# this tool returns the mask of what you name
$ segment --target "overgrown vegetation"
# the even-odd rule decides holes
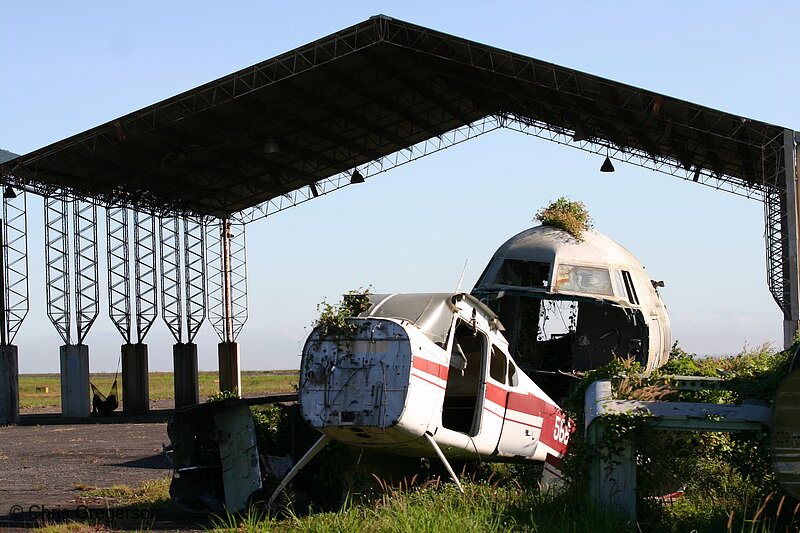
[[[320,327],[324,336],[342,339],[351,338],[357,331],[357,325],[348,319],[365,311],[370,308],[369,298],[371,287],[349,290],[338,303],[331,304],[324,300],[317,305],[318,317],[314,322],[313,326]]]
[[[254,533],[273,531],[308,532],[378,532],[443,533],[527,531],[536,532],[617,532],[635,531],[620,517],[612,513],[599,512],[586,505],[585,500],[575,499],[573,494],[552,495],[515,483],[502,483],[489,479],[464,482],[465,495],[461,495],[453,484],[434,480],[418,484],[408,482],[392,486],[385,486],[383,495],[372,504],[346,505],[339,511],[306,515],[297,512],[297,508],[289,508],[284,514],[268,517],[253,511],[242,516],[229,516],[217,519],[213,531],[239,531]]]
[[[775,481],[768,450],[767,436],[764,432],[712,433],[660,431],[647,424],[647,416],[630,413],[612,416],[609,420],[610,432],[598,449],[590,448],[579,431],[572,435],[568,456],[562,464],[574,488],[582,486],[589,460],[598,454],[613,454],[621,439],[630,439],[638,453],[637,484],[640,525],[643,531],[777,531],[800,526],[797,504],[783,497]],[[586,387],[597,379],[611,378],[615,396],[620,399],[659,400],[721,403],[769,402],[789,369],[789,352],[776,352],[766,345],[725,358],[699,358],[680,349],[676,344],[666,365],[659,371],[648,376],[640,375],[641,368],[632,361],[617,360],[588,374],[564,404],[579,426],[583,428],[583,398]],[[680,391],[668,385],[667,375],[687,375],[726,378],[721,390]],[[673,492],[683,485],[685,495],[672,504],[661,503],[657,497]]]
[[[584,203],[579,201],[571,201],[566,197],[560,197],[546,207],[539,210],[534,216],[534,220],[540,222],[545,225],[563,229],[580,241],[584,240],[583,233],[591,227],[593,222]]]

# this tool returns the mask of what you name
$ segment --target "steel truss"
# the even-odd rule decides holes
[[[464,126],[457,128],[438,136],[428,139],[404,149],[316,182],[313,186],[301,188],[232,215],[233,223],[245,224],[274,214],[317,197],[340,189],[351,184],[353,172],[357,170],[363,178],[371,177],[477,137],[501,127],[499,117],[491,115]]]
[[[29,295],[28,274],[26,194],[22,191],[16,191],[16,197],[12,198],[3,195],[3,220],[2,235],[3,259],[4,319],[0,325],[2,332],[2,344],[11,344],[29,310]]]
[[[229,221],[223,220],[206,226],[207,239],[209,319],[222,342],[234,342],[248,318],[245,224],[233,224]]]
[[[124,208],[108,207],[106,211],[107,249],[108,283],[108,295],[109,317],[122,336],[126,344],[131,342],[131,313],[129,237],[129,221],[128,210]]]
[[[45,236],[46,288],[48,316],[66,344],[71,344],[72,336],[72,317],[71,300],[73,289],[70,283],[70,241],[69,212],[71,203],[73,220],[72,231],[74,249],[72,254],[74,274],[74,292],[76,309],[75,321],[78,344],[82,344],[98,314],[99,300],[97,234],[97,214],[95,205],[69,201],[63,197],[47,197],[45,201]]]
[[[157,315],[156,293],[157,289],[156,266],[155,231],[153,216],[134,211],[133,229],[134,237],[132,244],[130,238],[129,210],[122,208],[108,208],[106,213],[107,227],[108,289],[109,315],[112,321],[122,336],[125,343],[130,343],[132,338],[132,310],[130,264],[130,248],[134,249],[135,292],[133,301],[136,309],[136,340],[142,344]]]
[[[67,345],[71,344],[71,327],[70,282],[69,258],[70,252],[68,234],[68,201],[62,197],[46,197],[44,202],[45,228],[45,248],[47,315],[64,341]]]
[[[143,343],[146,335],[156,319],[158,312],[157,295],[158,287],[155,218],[151,215],[139,212],[134,212],[134,239],[135,295],[137,342]]]
[[[160,243],[162,291],[161,296],[162,317],[178,343],[183,342],[184,327],[187,334],[187,342],[193,341],[205,317],[205,246],[202,222],[187,217],[162,219],[159,227]]]
[[[578,132],[510,113],[498,113],[386,156],[319,181],[310,187],[304,187],[233,215],[235,222],[246,223],[266,217],[349,185],[356,169],[365,179],[500,128],[508,129],[589,152],[608,156],[612,159],[638,166],[748,198],[764,202],[766,230],[765,234],[769,289],[781,309],[785,312],[789,309],[789,291],[784,282],[787,265],[788,236],[784,236],[782,228],[786,227],[786,207],[783,200],[786,190],[784,178],[784,147],[778,148],[779,138],[771,139],[762,148],[761,182],[749,182],[737,177],[718,173],[713,170],[691,166],[669,157],[655,156],[643,150],[617,146],[603,139],[593,138],[576,140]],[[775,175],[767,176],[764,170],[766,166],[778,169]],[[771,165],[763,165],[768,159]]]
[[[98,254],[97,237],[97,209],[95,205],[75,201],[73,205],[74,227],[74,241],[76,321],[78,344],[82,344],[99,312]]]

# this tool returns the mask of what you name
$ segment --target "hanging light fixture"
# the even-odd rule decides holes
[[[263,148],[264,152],[268,154],[274,154],[280,152],[280,148],[278,144],[275,140],[273,136],[269,136]]]
[[[316,198],[317,197],[319,196],[319,192],[317,188],[315,183],[310,183],[309,186],[312,196]]]
[[[608,173],[616,171],[612,163],[608,154],[608,149],[607,151],[607,155],[600,169],[601,173],[602,172]]]
[[[14,189],[9,185],[7,185],[5,189],[3,194],[4,198],[12,199],[17,197],[17,195]]]
[[[350,180],[350,184],[355,184],[364,183],[365,179],[362,174],[357,170],[359,169],[354,169]]]

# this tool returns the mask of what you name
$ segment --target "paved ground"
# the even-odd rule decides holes
[[[137,487],[143,482],[171,476],[171,466],[161,447],[169,443],[165,427],[172,410],[161,408],[144,416],[132,417],[119,414],[106,418],[79,419],[66,421],[53,409],[24,410],[19,425],[0,427],[0,531],[22,531],[23,522],[38,518],[45,512],[55,519],[81,512],[85,509],[103,509],[104,503],[81,498],[81,486],[111,487],[117,483]],[[172,528],[169,524],[177,519],[180,529],[192,526],[195,517],[170,516],[162,526],[156,525],[157,529]],[[173,407],[163,402],[152,407]]]

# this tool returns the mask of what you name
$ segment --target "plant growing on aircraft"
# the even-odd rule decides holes
[[[534,220],[540,222],[544,225],[555,227],[565,230],[577,239],[583,241],[583,232],[591,227],[593,222],[583,202],[577,201],[571,201],[566,197],[560,197],[546,207],[538,211],[534,216]]]

